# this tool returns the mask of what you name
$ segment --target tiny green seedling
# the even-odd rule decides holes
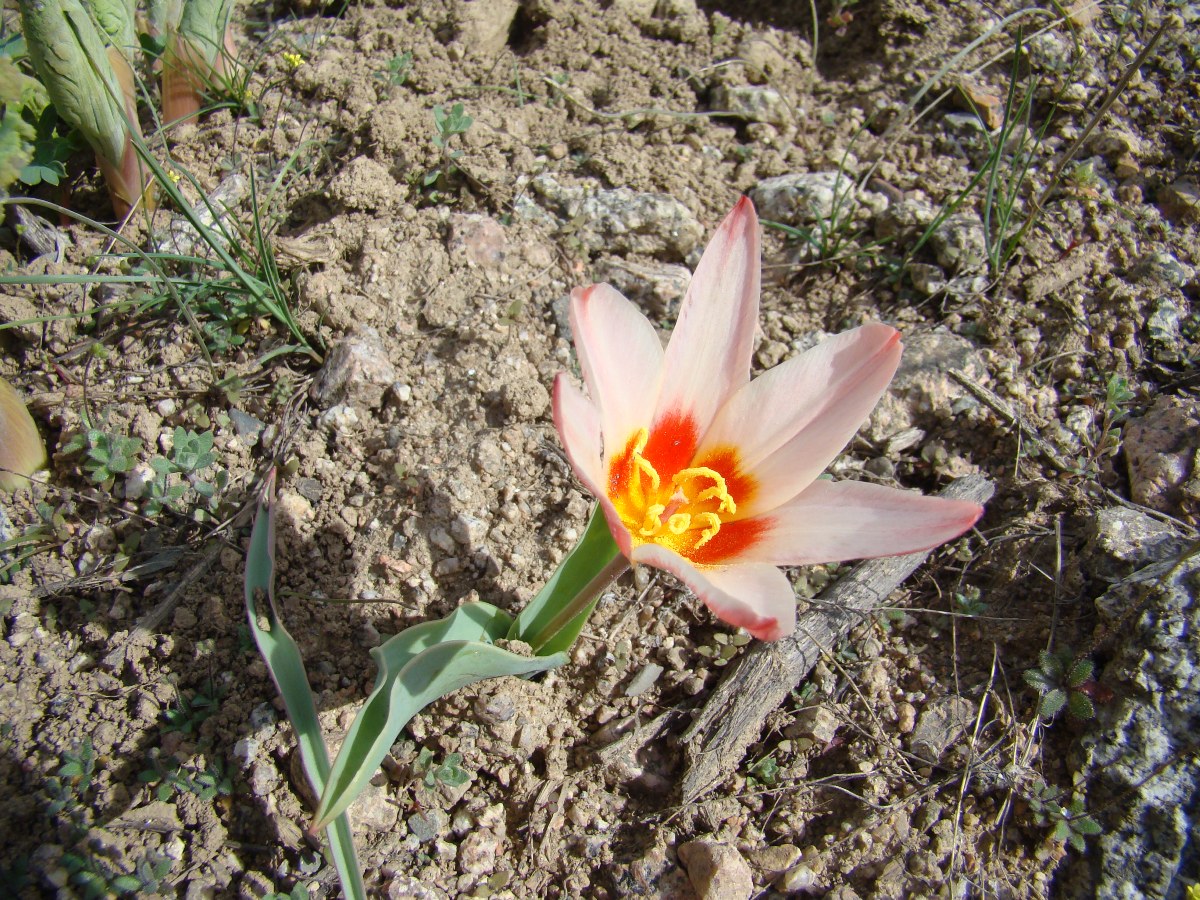
[[[232,795],[232,782],[220,761],[215,760],[202,769],[186,767],[175,755],[164,757],[153,751],[147,758],[147,768],[138,774],[139,780],[149,785],[157,785],[154,792],[158,800],[166,801],[176,793],[192,793],[207,803],[219,796]]]
[[[1122,433],[1120,426],[1128,414],[1128,405],[1137,395],[1130,389],[1126,377],[1114,374],[1106,380],[1104,406],[1098,435],[1093,446],[1094,459],[1099,459],[1116,456],[1121,447]]]
[[[46,779],[47,812],[53,816],[63,812],[68,813],[74,820],[82,811],[82,797],[89,789],[95,774],[97,755],[90,740],[86,737],[82,742],[71,750],[63,753],[63,762],[55,776],[51,776]]]
[[[126,475],[135,467],[142,449],[142,441],[138,438],[109,434],[103,430],[89,427],[86,431],[71,438],[61,447],[64,453],[84,452],[82,467],[92,481],[106,489],[110,489],[118,475]]]
[[[1068,844],[1078,852],[1084,852],[1086,848],[1086,838],[1102,833],[1102,827],[1086,813],[1084,801],[1081,797],[1076,797],[1064,808],[1060,802],[1062,790],[1041,781],[1027,799],[1038,826],[1053,826],[1053,840]]]
[[[462,155],[460,150],[450,150],[450,143],[455,137],[465,134],[473,123],[474,118],[464,112],[463,104],[455,102],[448,112],[441,106],[435,106],[433,110],[435,133],[432,140],[442,153],[442,164],[425,174],[423,181],[424,187],[431,187],[442,178],[451,176],[458,170],[457,161]]]
[[[1026,671],[1023,676],[1026,683],[1038,690],[1041,696],[1039,704],[1039,716],[1052,720],[1065,706],[1072,717],[1082,719],[1091,718],[1094,714],[1094,706],[1086,691],[1091,681],[1094,670],[1094,664],[1088,659],[1077,659],[1068,648],[1058,651],[1042,651],[1039,655],[1039,665]]]
[[[288,893],[280,893],[276,892],[264,894],[262,900],[310,900],[310,893],[307,887],[301,882],[297,882]]]
[[[62,123],[53,106],[47,106],[38,119],[34,138],[32,155],[28,163],[22,167],[18,177],[25,186],[34,187],[43,183],[56,187],[66,175],[66,164],[72,155],[83,148],[78,134]]]
[[[771,787],[779,782],[781,771],[780,767],[772,754],[768,754],[749,766],[746,781],[746,788],[751,789],[761,786]]]
[[[986,615],[988,611],[988,604],[981,599],[981,590],[975,585],[965,585],[961,591],[954,594],[954,600],[958,613],[964,616],[973,617]]]
[[[413,55],[410,51],[406,51],[391,58],[387,65],[387,70],[376,74],[376,78],[394,86],[400,86],[406,83],[412,68]]]
[[[714,666],[722,667],[728,664],[738,653],[741,647],[749,643],[751,637],[748,633],[740,632],[731,635],[719,632],[713,635],[713,643],[697,647],[697,653],[711,661]]]
[[[189,695],[182,692],[177,692],[177,705],[162,712],[164,733],[177,732],[187,735],[194,734],[199,728],[217,709],[224,692],[210,679],[205,686]]]
[[[431,789],[441,784],[451,787],[457,787],[467,783],[470,779],[469,774],[460,767],[464,757],[458,752],[449,753],[441,764],[436,764],[434,751],[422,747],[414,764],[414,772],[422,777],[424,786]]]

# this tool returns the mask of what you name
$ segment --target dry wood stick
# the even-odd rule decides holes
[[[789,693],[840,640],[927,559],[931,550],[911,554],[865,561],[821,593],[813,608],[801,616],[795,635],[773,643],[757,642],[728,673],[682,738],[688,764],[681,786],[683,802],[691,802],[715,787],[739,765],[747,747],[757,740],[766,717],[783,703]],[[985,503],[994,493],[994,485],[981,475],[970,475],[954,480],[938,496]]]

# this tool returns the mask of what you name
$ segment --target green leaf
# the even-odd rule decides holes
[[[78,0],[39,0],[20,3],[22,29],[27,41],[29,57],[60,117],[80,131],[99,157],[119,166],[128,136],[124,88],[106,50],[107,34],[97,24],[90,9]]]
[[[1073,687],[1077,687],[1087,681],[1092,677],[1094,670],[1094,663],[1089,659],[1084,658],[1077,661],[1072,665],[1066,677],[1067,683]]]
[[[133,893],[142,889],[143,885],[141,881],[137,877],[130,875],[121,875],[114,879],[110,883],[110,888],[117,893]]]
[[[1043,693],[1053,688],[1055,684],[1041,669],[1028,669],[1023,674],[1023,680],[1030,686]]]
[[[583,594],[602,580],[606,586],[613,578],[611,567],[619,560],[620,552],[611,534],[601,509],[598,504],[581,539],[541,590],[518,615],[507,637],[530,643],[538,654],[563,652],[574,643],[599,599],[600,591],[585,609],[565,623],[558,625],[556,619],[561,618],[563,608],[574,598]]]
[[[1076,832],[1082,835],[1088,836],[1101,834],[1103,830],[1100,824],[1089,816],[1085,816],[1079,819],[1072,820],[1072,829]]]
[[[1068,711],[1074,717],[1080,719],[1089,719],[1093,717],[1095,713],[1094,705],[1089,697],[1084,693],[1077,691],[1071,691],[1068,695]]]
[[[316,794],[324,792],[330,768],[311,689],[304,668],[299,648],[283,626],[274,602],[275,525],[273,496],[275,475],[272,470],[260,499],[247,556],[245,595],[250,631],[278,687],[297,738],[305,772]],[[345,895],[352,900],[365,900],[366,892],[354,847],[349,818],[340,814],[325,831]],[[268,602],[260,612],[259,601],[265,597]]]
[[[1042,698],[1039,709],[1040,715],[1046,718],[1054,718],[1067,702],[1067,693],[1060,688],[1054,688],[1045,694]]]
[[[318,828],[346,809],[373,776],[404,726],[426,705],[462,687],[490,677],[535,674],[566,663],[566,653],[541,656],[524,656],[493,645],[508,634],[513,622],[508,614],[484,602],[465,603],[448,617],[410,627],[370,652],[379,667],[375,686],[348,732],[328,778],[316,816]]]
[[[1047,650],[1044,650],[1039,653],[1039,669],[1050,679],[1057,680],[1062,674],[1065,668],[1063,661],[1059,655]]]

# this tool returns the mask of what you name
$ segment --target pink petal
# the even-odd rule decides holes
[[[552,406],[555,425],[574,473],[587,490],[599,499],[610,530],[622,553],[628,558],[631,550],[631,539],[604,488],[605,479],[601,456],[600,416],[594,405],[569,381],[565,373],[559,373],[554,381]]]
[[[770,521],[770,527],[744,552],[745,559],[777,565],[799,565],[896,555],[926,550],[955,538],[973,526],[984,510],[977,503],[924,496],[919,493],[859,482],[835,482],[819,479],[788,503],[761,517],[760,521]]]
[[[650,425],[653,418],[664,354],[659,336],[650,322],[632,303],[607,284],[597,284],[571,292],[570,319],[580,366],[592,400],[600,412],[600,426],[605,448],[604,458],[609,459],[621,451],[635,432]]]
[[[676,553],[656,544],[646,544],[635,548],[630,560],[636,564],[645,564],[666,570],[681,580],[723,621],[746,630],[760,640],[773,641],[794,633],[796,618],[796,602],[790,583],[780,570],[772,565],[748,563],[730,566],[697,568]]]
[[[720,225],[704,253],[690,283],[666,352],[662,392],[658,399],[656,421],[672,416],[695,422],[702,433],[726,399],[749,380],[751,354],[757,320],[760,283],[760,249],[757,217],[750,199],[743,197]]]
[[[738,510],[741,516],[765,512],[788,501],[813,482],[846,445],[862,425],[889,384],[899,364],[902,348],[897,330],[880,324],[870,324],[838,335],[763,374],[735,394],[718,413],[696,456],[701,465],[708,451],[736,448],[740,471],[751,476],[758,486],[752,499]]]

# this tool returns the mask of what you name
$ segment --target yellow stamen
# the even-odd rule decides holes
[[[693,502],[700,502],[710,499],[719,499],[719,509],[723,512],[736,513],[736,504],[729,492],[726,481],[721,474],[708,467],[694,467],[681,470],[673,479],[673,483],[682,490],[684,483],[700,478],[707,478],[714,482],[714,485],[700,492]]]
[[[694,548],[699,549],[709,542],[719,532],[721,525],[720,517],[716,513],[708,512],[696,514],[695,518],[699,521],[708,524]]]
[[[647,537],[651,537],[657,534],[661,530],[662,526],[661,516],[665,510],[665,506],[658,504],[654,504],[647,508],[643,522],[640,530],[640,534]]]
[[[711,467],[699,466],[682,469],[665,480],[652,462],[643,455],[650,438],[648,429],[639,429],[629,442],[621,478],[614,470],[612,497],[636,542],[658,542],[687,557],[707,544],[720,532],[724,518],[736,514],[738,506],[730,492],[726,477]]]
[[[653,466],[642,454],[648,442],[648,430],[644,428],[637,432],[632,453],[632,464],[635,472],[649,479],[650,483],[649,490],[645,488],[640,477],[631,478],[631,489],[637,491],[639,505],[652,500],[658,493],[661,483],[660,477]]]
[[[684,513],[677,513],[669,517],[667,524],[668,528],[673,535],[680,535],[689,529],[691,522],[691,515]]]

